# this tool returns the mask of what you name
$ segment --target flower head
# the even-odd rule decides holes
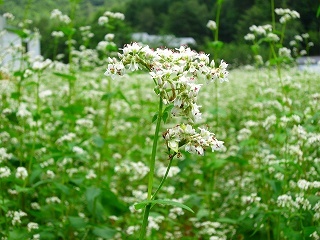
[[[228,65],[222,60],[217,68],[214,61],[210,62],[208,55],[196,52],[187,47],[181,46],[180,48],[173,50],[165,48],[160,48],[153,50],[147,46],[143,46],[137,43],[127,44],[123,49],[123,53],[119,54],[120,60],[109,58],[109,63],[105,75],[111,76],[118,75],[122,75],[127,71],[135,71],[139,69],[147,69],[151,77],[156,85],[154,89],[155,93],[160,96],[165,104],[173,104],[172,116],[185,116],[191,120],[197,120],[201,118],[200,107],[197,103],[197,97],[202,86],[198,81],[201,79],[205,79],[209,82],[217,80],[223,81],[227,81],[228,73],[226,69]]]

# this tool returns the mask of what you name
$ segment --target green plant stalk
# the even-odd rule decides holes
[[[9,232],[8,219],[5,212],[2,208],[0,208],[0,212],[2,212],[4,217],[5,223],[5,230],[7,237],[9,234]],[[3,185],[3,182],[0,178],[0,183],[1,189],[5,189]],[[4,195],[2,195],[2,206],[5,206]],[[3,190],[2,192],[4,192]]]
[[[223,0],[219,0],[218,3],[217,13],[216,18],[216,28],[214,37],[214,41],[218,41],[219,37],[219,26],[220,16],[222,4]]]
[[[282,27],[281,35],[280,42],[281,46],[283,44],[284,36],[286,27],[286,23],[284,23]]]
[[[275,14],[274,9],[275,11],[275,5],[274,0],[271,0],[271,10],[272,24],[272,28],[274,32],[275,30]]]
[[[58,38],[56,37],[54,41],[53,56],[53,63],[56,59],[58,46]]]
[[[160,128],[162,118],[162,114],[163,102],[161,97],[159,97],[159,102],[158,115],[155,132],[153,142],[152,152],[150,162],[150,168],[148,180],[148,193],[147,200],[151,200],[152,198],[152,190],[154,177],[155,163],[156,151],[157,149],[158,139]],[[145,239],[146,231],[148,222],[148,218],[151,207],[151,204],[147,204],[145,208],[144,213],[142,227],[140,232],[140,236],[139,238],[140,240]]]
[[[158,192],[159,192],[163,185],[165,181],[166,180],[171,167],[174,156],[178,153],[174,153],[174,154],[169,156],[169,163],[166,170],[165,174],[160,183],[154,194],[152,196],[151,200],[154,200]]]

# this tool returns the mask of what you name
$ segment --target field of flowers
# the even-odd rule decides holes
[[[29,239],[136,239],[195,239],[211,240],[242,239],[281,240],[320,239],[320,73],[300,71],[292,64],[287,64],[289,50],[283,49],[265,66],[248,66],[226,71],[227,63],[214,64],[206,54],[192,51],[184,47],[175,50],[161,49],[153,50],[135,43],[126,46],[120,54],[106,54],[120,59],[101,57],[101,50],[113,50],[112,33],[94,51],[83,46],[78,50],[73,49],[71,28],[64,28],[59,34],[70,34],[68,44],[70,48],[69,64],[43,58],[29,59],[19,46],[9,51],[16,52],[22,60],[19,69],[1,67],[0,84],[0,240]],[[252,27],[249,38],[254,41],[256,32],[270,31],[264,41],[270,43],[279,41],[269,25]],[[108,17],[122,19],[122,14],[108,12],[100,21],[108,21]],[[55,17],[67,20],[66,16],[56,11]],[[87,27],[80,30],[85,33],[91,29]],[[125,68],[135,72],[124,73]]]

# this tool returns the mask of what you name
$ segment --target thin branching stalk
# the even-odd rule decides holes
[[[152,192],[154,176],[155,164],[156,153],[160,128],[162,118],[162,114],[163,102],[162,98],[160,96],[159,100],[158,115],[155,132],[153,142],[152,152],[150,162],[150,167],[148,181],[148,193],[147,200],[152,200]],[[145,208],[144,212],[143,221],[140,233],[140,237],[139,238],[140,240],[145,239],[148,221],[149,211],[150,213],[151,204],[148,204]]]
[[[160,183],[154,194],[153,194],[151,199],[154,200],[158,192],[159,192],[163,185],[165,181],[166,180],[171,167],[174,156],[178,153],[173,153],[175,154],[169,155],[169,163],[166,170],[165,174]]]

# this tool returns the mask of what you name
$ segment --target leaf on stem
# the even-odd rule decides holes
[[[158,116],[157,112],[153,117],[152,119],[152,123],[156,121],[158,117]]]
[[[75,81],[76,79],[76,77],[72,75],[68,74],[61,73],[57,72],[54,72],[55,75],[63,78],[69,81]]]
[[[195,212],[189,207],[179,202],[174,201],[170,200],[146,200],[144,201],[143,201],[134,205],[134,206],[136,210],[144,208],[146,205],[151,204],[155,205],[156,204],[168,205],[176,207],[179,207],[189,211],[193,213]]]

